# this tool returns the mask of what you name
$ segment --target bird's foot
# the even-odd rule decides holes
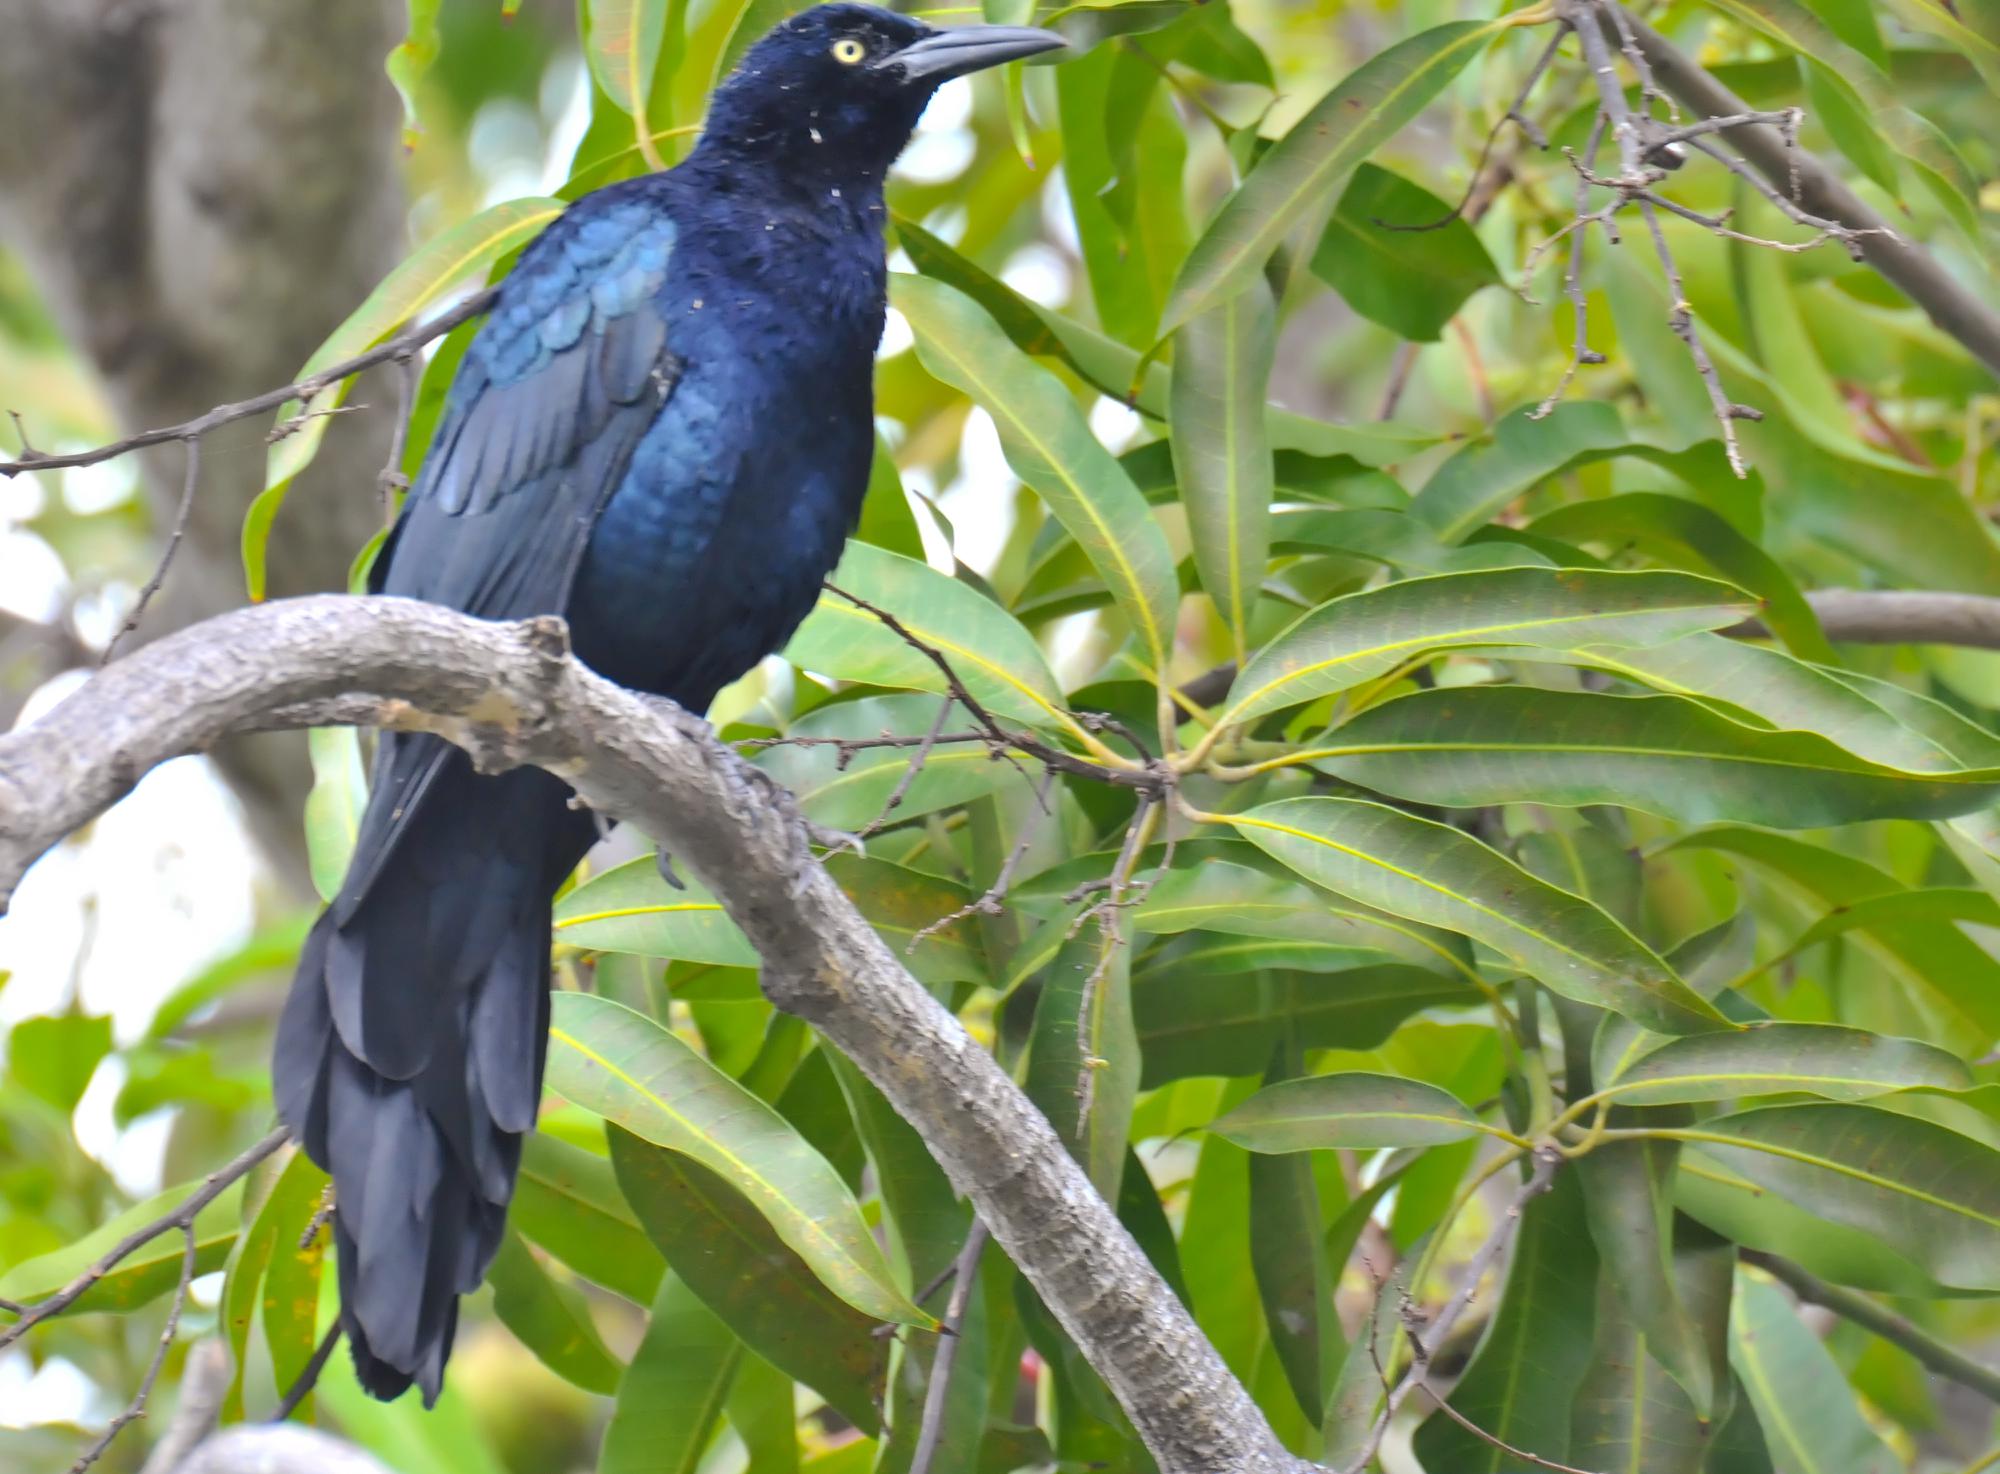
[[[857,857],[866,858],[865,839],[861,834],[826,827],[809,820],[802,820],[810,842],[829,852],[850,851]]]
[[[597,838],[600,842],[609,837],[614,827],[614,821],[588,805],[579,794],[572,793],[566,802],[569,809],[588,813],[595,827]]]
[[[659,873],[669,886],[678,891],[686,891],[686,884],[676,872],[671,854],[663,847],[656,850],[656,866]]]

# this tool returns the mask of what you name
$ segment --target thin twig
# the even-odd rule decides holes
[[[1092,1046],[1091,1028],[1099,991],[1124,942],[1119,912],[1130,903],[1124,897],[1133,869],[1159,815],[1160,803],[1149,796],[1140,799],[1109,878],[1106,899],[1083,912],[1071,929],[1071,934],[1093,916],[1098,918],[1101,939],[1097,961],[1085,980],[1078,1006],[1077,1040],[1080,1063],[1076,1088],[1079,1122],[1087,1120],[1093,1104],[1097,1072],[1108,1064]]]
[[[382,501],[385,527],[393,525],[398,511],[397,495],[409,489],[410,479],[402,470],[408,434],[422,375],[422,366],[415,349],[407,349],[393,359],[398,371],[398,405],[392,427],[391,440],[383,468],[378,474],[378,487]]]
[[[982,896],[921,928],[912,938],[905,951],[908,956],[926,938],[973,914],[1003,915],[1003,904],[1017,867],[1037,838],[1039,826],[1031,816],[992,884]],[[1055,778],[1054,770],[1046,770],[1036,793],[1039,816],[1046,818],[1054,812],[1048,800]]]
[[[918,1440],[912,1455],[908,1474],[929,1474],[942,1436],[946,1399],[978,1262],[989,1235],[985,1225],[975,1217],[962,1249],[955,1262],[953,1290],[940,1326],[926,1393]]]
[[[336,1318],[316,1347],[312,1355],[268,1421],[279,1424],[288,1420],[310,1394],[326,1364],[342,1337],[344,1328],[340,1320]]]
[[[955,703],[954,698],[947,696],[942,703],[929,729],[880,810],[859,832],[858,838],[864,838],[875,833],[887,823],[891,814],[904,800],[938,741]]]
[[[82,1474],[103,1455],[125,1427],[145,1416],[147,1402],[160,1373],[180,1322],[197,1264],[197,1240],[191,1220],[180,1225],[184,1241],[181,1269],[170,1308],[156,1348],[134,1396],[127,1408],[113,1418],[100,1438],[72,1464],[69,1474]]]
[[[150,602],[162,586],[186,531],[200,474],[200,440],[190,436],[183,441],[185,460],[183,487],[169,536],[161,556],[150,577],[140,591],[130,612],[107,644],[100,658],[100,665],[108,664],[114,656],[120,640],[126,635],[136,631]]]
[[[0,462],[0,477],[10,477],[22,471],[60,469],[97,464],[154,444],[202,437],[222,426],[279,408],[294,400],[306,402],[333,384],[424,345],[490,309],[498,289],[486,289],[427,322],[416,326],[366,351],[285,386],[242,401],[218,406],[186,422],[138,433],[121,440],[79,452],[51,455],[33,450],[23,436],[23,454],[16,460]]]
[[[290,1140],[289,1131],[281,1126],[205,1180],[201,1186],[172,1211],[127,1235],[68,1284],[45,1300],[24,1309],[18,1322],[0,1332],[0,1351],[19,1340],[29,1329],[66,1309],[134,1251],[165,1233],[177,1230],[191,1231],[197,1215],[229,1187]]]

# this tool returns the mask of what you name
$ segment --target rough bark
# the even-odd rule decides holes
[[[0,739],[0,910],[28,865],[62,836],[103,810],[157,763],[248,728],[341,720],[441,732],[490,769],[531,762],[564,776],[597,811],[633,822],[708,884],[760,952],[764,988],[776,1005],[812,1022],[874,1081],[925,1143],[1122,1403],[1165,1474],[1265,1473],[1311,1468],[1280,1447],[1262,1415],[1033,1105],[952,1016],[912,977],[813,858],[791,798],[715,739],[707,724],[672,705],[616,688],[568,657],[560,620],[500,626],[409,600],[312,598],[237,611],[167,637],[114,664],[31,727]]]
[[[129,431],[180,419],[286,380],[407,249],[398,165],[398,105],[381,68],[402,19],[396,0],[344,0],[338,4],[247,4],[234,0],[0,0],[0,238],[24,260],[69,338],[97,370],[120,425]],[[388,414],[342,416],[289,503],[272,544],[271,587],[279,595],[340,588],[348,561],[380,517],[372,486],[391,428]],[[176,628],[243,602],[237,539],[245,506],[262,484],[262,424],[244,423],[209,440],[186,542],[141,634]],[[292,882],[304,886],[298,814],[308,775],[297,738],[262,736],[225,744],[215,755],[262,842]],[[164,525],[181,490],[181,450],[170,445],[144,456],[146,487]],[[357,401],[393,404],[388,382],[356,386]]]

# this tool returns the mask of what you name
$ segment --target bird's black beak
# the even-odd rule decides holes
[[[975,26],[939,31],[881,59],[880,67],[901,69],[904,78],[942,81],[1030,56],[1065,48],[1068,42],[1052,31],[1031,27]]]

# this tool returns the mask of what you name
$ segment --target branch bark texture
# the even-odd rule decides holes
[[[228,614],[163,639],[110,666],[35,725],[0,740],[0,910],[33,859],[122,796],[152,766],[250,727],[349,721],[437,732],[466,748],[485,769],[533,763],[563,776],[595,810],[637,824],[708,884],[763,957],[762,986],[776,1005],[811,1022],[862,1069],[906,1118],[1116,1395],[1165,1474],[1268,1474],[1312,1468],[1283,1449],[1253,1402],[1032,1104],[950,1013],[913,978],[811,856],[806,828],[789,796],[716,739],[706,724],[670,703],[641,697],[602,680],[568,656],[564,626],[554,618],[500,626],[413,601],[332,597],[291,600]]]

